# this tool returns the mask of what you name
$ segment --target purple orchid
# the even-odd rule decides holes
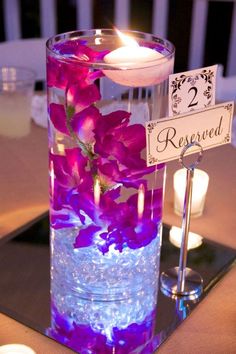
[[[61,343],[82,354],[88,352],[95,354],[110,354],[114,353],[121,354],[126,354],[135,351],[139,348],[142,354],[151,354],[156,348],[156,338],[154,334],[155,317],[156,313],[154,309],[141,323],[131,323],[128,327],[121,329],[114,327],[113,330],[112,340],[108,340],[105,335],[98,331],[96,331],[88,325],[75,323],[70,317],[65,314],[60,314],[56,307],[52,305],[52,327],[47,330],[47,334],[52,338],[57,340]]]
[[[131,169],[140,169],[146,166],[145,160],[140,157],[141,152],[145,146],[145,128],[140,124],[128,125],[129,123],[130,113],[123,111],[116,111],[104,116],[101,116],[94,131],[95,131],[95,138],[96,142],[94,148],[95,153],[105,158],[112,158],[118,161],[122,165]]]
[[[61,61],[51,56],[47,56],[47,83],[49,87],[56,87],[62,89],[67,89],[71,85],[84,82],[90,84],[96,79],[103,76],[102,71],[98,70],[91,74],[87,67],[78,65],[78,61],[91,62],[95,62],[102,59],[109,52],[107,51],[98,52],[93,50],[84,44],[87,42],[79,39],[75,40],[60,42],[54,45],[54,49],[59,55],[63,55],[67,57],[67,63]]]
[[[54,58],[48,55],[47,60],[47,81],[48,87],[56,87],[60,89],[66,89],[68,85],[72,84],[78,80],[82,80],[86,78],[88,74],[88,68],[84,67],[81,67],[77,65],[63,63]]]
[[[74,115],[71,120],[71,126],[76,135],[80,141],[84,143],[85,145],[89,145],[94,144],[95,140],[94,134],[95,136],[94,130],[96,126],[98,120],[100,116],[99,110],[95,107],[93,106],[89,106],[91,107],[86,108],[82,111]]]
[[[84,86],[83,87],[80,83],[77,83],[70,85],[67,91],[67,105],[72,106],[77,113],[85,108],[90,106],[95,102],[101,99],[100,93],[96,85],[95,84],[91,84]]]
[[[140,220],[137,211],[137,193],[129,198],[127,202],[119,203],[115,200],[118,198],[120,191],[115,190],[104,194],[101,199],[98,215],[100,216],[96,220],[96,215],[92,213],[93,209],[91,205],[90,218],[96,221],[96,225],[91,224],[81,230],[76,239],[74,246],[75,248],[82,247],[86,247],[94,243],[94,239],[99,237],[102,241],[97,243],[97,246],[102,253],[108,252],[111,245],[114,245],[117,250],[121,252],[125,246],[134,249],[143,247],[150,243],[157,235],[158,231],[157,227],[161,219],[162,208],[161,204],[162,198],[162,190],[157,190],[152,193],[151,191],[147,191],[145,198],[145,205],[143,217]],[[86,211],[88,212],[88,199],[87,197]]]
[[[161,218],[162,192],[156,189],[152,190],[148,186],[147,175],[155,171],[157,167],[147,167],[146,162],[141,155],[146,145],[145,134],[145,128],[140,124],[130,124],[131,113],[122,110],[118,110],[105,115],[101,114],[95,104],[102,98],[95,80],[103,75],[100,70],[91,71],[85,66],[77,65],[76,60],[94,62],[103,58],[106,52],[98,53],[87,47],[84,42],[79,41],[67,41],[57,44],[55,48],[59,55],[65,55],[69,58],[68,64],[52,57],[48,59],[48,76],[49,87],[53,86],[65,90],[66,95],[65,100],[66,104],[52,103],[49,106],[50,119],[55,129],[77,144],[78,148],[65,149],[64,155],[50,154],[50,165],[54,171],[53,184],[53,190],[51,190],[51,223],[54,228],[81,226],[74,243],[74,248],[87,247],[95,243],[98,248],[102,253],[106,253],[112,245],[120,252],[126,247],[133,249],[145,246],[157,236],[157,226]],[[145,190],[144,207],[142,218],[137,214],[138,188],[142,184]],[[99,205],[96,205],[94,197],[94,186],[95,179],[99,180],[101,192]],[[128,194],[124,200],[120,199],[124,193]]]
[[[58,43],[54,45],[54,49],[56,50],[58,54],[63,55],[68,57],[66,58],[72,58],[76,60],[76,62],[80,61],[89,62],[94,62],[98,60],[102,60],[107,53],[109,52],[108,50],[100,51],[96,51],[87,46],[86,45],[86,41],[84,40],[79,39],[75,40],[70,40],[66,40]]]

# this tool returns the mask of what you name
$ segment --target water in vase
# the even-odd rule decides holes
[[[133,67],[130,63],[121,67],[107,61],[105,57],[120,45],[118,37],[111,30],[98,32],[68,35],[56,37],[48,43],[47,67],[49,110],[49,141],[51,250],[51,278],[52,322],[51,335],[67,345],[83,353],[151,353],[159,269],[163,188],[165,165],[147,167],[145,152],[146,141],[145,134],[145,123],[165,115],[167,92],[167,78],[173,67],[173,55],[164,42],[146,41],[145,36],[139,40],[142,45],[161,54],[161,59]]]

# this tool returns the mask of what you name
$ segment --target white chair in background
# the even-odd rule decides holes
[[[218,102],[231,101],[231,100],[235,102],[236,105],[236,75],[228,77],[224,77],[223,74],[223,67],[222,65],[218,65],[217,79],[216,84],[216,101]]]
[[[36,74],[36,81],[45,81],[46,77],[46,39],[40,38],[35,39],[22,39],[4,42],[0,43],[0,66],[15,66],[31,68]]]

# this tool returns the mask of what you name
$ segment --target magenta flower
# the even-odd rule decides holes
[[[77,65],[63,63],[48,55],[47,60],[47,81],[48,87],[56,87],[60,89],[66,89],[68,85],[69,85],[78,81],[79,80],[83,80],[87,77],[88,73],[88,68],[79,66]]]
[[[115,353],[120,354],[135,353],[150,354],[155,351],[159,342],[154,335],[155,321],[156,311],[154,310],[148,314],[144,320],[140,323],[132,323],[124,329],[122,329],[115,327],[113,329],[112,339],[108,340],[106,336],[99,331],[94,330],[89,324],[84,324],[76,323],[66,314],[61,314],[52,303],[52,327],[47,330],[47,334],[52,338],[59,340],[59,342],[66,345],[72,349],[81,353],[89,352],[95,354],[110,354]]]
[[[146,165],[145,161],[141,157],[141,152],[145,146],[145,128],[140,124],[128,125],[130,116],[130,113],[123,111],[116,111],[104,116],[101,116],[97,123],[95,130],[95,138],[96,142],[94,148],[95,153],[105,158],[112,158],[116,160],[125,167],[132,169],[137,169],[144,168]]]
[[[109,51],[100,51],[102,52],[95,51],[85,45],[87,42],[79,39],[75,41],[75,40],[61,42],[54,45],[54,49],[58,52],[57,53],[62,55],[67,56],[68,63],[62,62],[51,56],[47,56],[47,82],[49,87],[56,87],[62,89],[66,89],[71,85],[80,82],[84,82],[89,84],[97,78],[104,76],[100,70],[91,75],[88,68],[78,65],[78,61],[90,62],[94,62],[102,59]]]
[[[78,138],[85,143],[91,143],[91,139],[94,135],[93,131],[95,127],[96,122],[100,115],[99,111],[93,106],[86,108],[80,112],[73,115],[70,119],[66,117],[65,109],[63,105],[54,103],[51,103],[49,107],[50,117],[53,124],[56,129],[62,133],[66,135],[70,135],[69,127],[74,130],[77,134]]]
[[[54,175],[54,179],[52,183],[53,187],[51,191],[51,196],[52,216],[51,220],[55,228],[69,227],[78,224],[79,220],[83,224],[86,218],[83,213],[83,208],[77,210],[74,205],[74,200],[78,197],[79,193],[90,190],[89,199],[91,196],[93,184],[93,179],[90,173],[86,170],[88,162],[88,158],[82,155],[80,148],[65,149],[65,156],[50,154],[50,162],[53,166]],[[86,194],[83,198],[78,198],[81,203],[85,198],[85,205],[88,209],[88,203],[86,203]],[[66,217],[64,210],[65,206],[69,207],[70,211]]]
[[[65,90],[65,105],[57,103],[50,103],[49,108],[50,120],[56,130],[66,136],[65,140],[69,139],[76,148],[66,149],[64,155],[50,154],[50,166],[54,174],[51,189],[51,223],[54,228],[61,228],[77,226],[83,228],[79,231],[74,243],[74,248],[87,247],[95,243],[102,253],[108,252],[111,245],[121,252],[126,246],[133,249],[145,246],[157,236],[157,225],[161,218],[162,195],[161,190],[149,190],[147,175],[155,171],[156,167],[147,167],[145,159],[141,155],[146,145],[145,128],[140,124],[129,125],[131,113],[121,110],[114,111],[106,115],[101,114],[96,104],[102,98],[95,80],[103,76],[101,70],[89,70],[87,66],[77,65],[76,61],[95,62],[102,59],[106,52],[99,53],[86,46],[84,41],[66,41],[55,45],[56,52],[67,57],[68,63],[59,61],[53,57],[48,57],[48,79],[49,87],[55,87]],[[145,205],[142,217],[137,215],[138,189],[141,184],[145,187]],[[94,195],[94,183],[97,179],[100,184],[100,198],[99,205],[96,205]],[[124,200],[123,193],[129,196]]]
[[[67,135],[70,135],[67,125],[67,122],[65,109],[63,105],[62,104],[52,103],[49,105],[49,109],[50,119],[56,129],[60,132]]]
[[[91,175],[86,171],[86,167],[88,162],[88,158],[82,155],[80,148],[74,148],[72,149],[65,149],[65,156],[61,155],[57,155],[50,153],[50,161],[52,161],[54,168],[54,172],[55,182],[64,187],[68,189],[79,188],[80,184],[83,184],[85,178],[88,179]]]
[[[79,235],[76,239],[74,246],[75,248],[86,247],[87,247],[94,243],[93,242],[94,236],[97,232],[101,230],[102,229],[98,226],[91,224],[86,229],[82,229],[79,234]]]
[[[100,93],[96,85],[94,84],[88,84],[90,85],[83,86],[79,83],[75,83],[75,84],[70,85],[67,91],[67,105],[72,106],[73,106],[75,112],[79,112],[85,108],[90,106],[101,98]]]
[[[161,218],[162,208],[162,190],[151,191],[147,191],[145,195],[145,209],[142,217],[140,220],[137,211],[137,193],[129,198],[127,202],[119,203],[115,200],[119,197],[120,191],[119,189],[117,190],[112,190],[102,195],[97,218],[94,212],[94,206],[91,197],[87,196],[86,203],[82,206],[78,199],[75,204],[77,205],[78,210],[82,207],[84,210],[96,224],[91,224],[79,232],[74,245],[75,248],[80,247],[87,247],[95,243],[94,239],[100,237],[101,242],[96,243],[101,252],[104,253],[108,252],[111,245],[114,245],[117,250],[122,251],[124,247],[128,247],[132,249],[143,247],[150,243],[157,236],[158,230],[158,224]]]
[[[60,42],[54,45],[54,49],[60,54],[65,56],[66,55],[68,59],[72,59],[87,62],[93,62],[97,60],[102,60],[105,55],[109,52],[108,50],[102,51],[96,51],[87,46],[86,45],[86,41],[81,39],[73,40],[69,41],[68,39],[63,42]]]
[[[87,145],[88,144],[92,145],[91,144],[95,143],[94,130],[96,126],[98,120],[100,116],[99,110],[95,107],[93,106],[89,106],[91,107],[86,108],[82,111],[74,115],[71,120],[71,126],[76,135],[80,141]]]

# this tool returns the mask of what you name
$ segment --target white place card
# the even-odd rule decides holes
[[[169,116],[173,116],[201,109],[215,104],[216,78],[217,65],[207,67],[198,69],[180,73],[173,74],[169,76]]]
[[[157,165],[156,164],[173,160],[179,158],[183,148],[190,143],[197,142],[202,146],[203,150],[213,148],[231,142],[232,119],[233,117],[234,102],[226,102],[224,103],[209,107],[202,110],[183,115],[150,121],[146,123],[146,135],[147,157],[147,166]],[[185,155],[191,154],[199,150],[198,146],[187,151]]]

